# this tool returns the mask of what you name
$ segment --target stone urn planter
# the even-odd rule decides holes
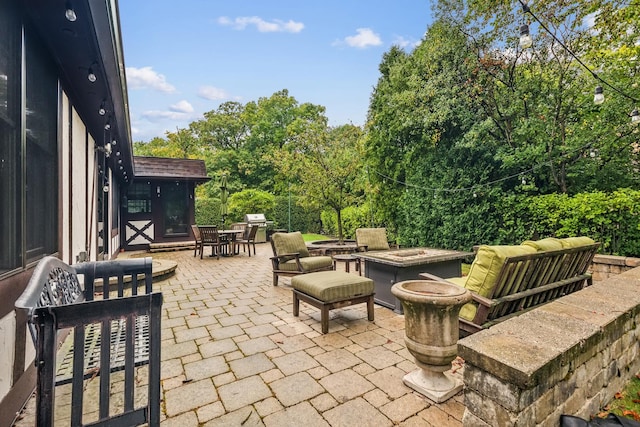
[[[451,362],[457,357],[457,342],[459,338],[459,311],[464,304],[471,300],[471,293],[467,290],[450,283],[426,280],[409,280],[394,284],[391,289],[392,294],[402,303],[405,317],[405,343],[409,352],[413,355],[419,369],[406,375],[403,380],[406,385],[438,403],[445,401],[459,392],[463,386],[462,382],[444,372],[451,369]]]

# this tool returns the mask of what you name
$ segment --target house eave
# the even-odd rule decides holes
[[[77,18],[73,23],[65,18],[65,3],[61,1],[41,0],[24,0],[24,10],[58,65],[62,85],[93,138],[99,146],[116,140],[112,156],[108,159],[118,181],[127,182],[133,177],[133,157],[124,59],[117,2],[116,0],[74,0],[70,3],[75,11]],[[97,76],[96,82],[90,82],[87,77],[89,67]],[[104,101],[107,111],[105,115],[101,115],[97,112]],[[110,125],[109,131],[104,129],[108,121]]]

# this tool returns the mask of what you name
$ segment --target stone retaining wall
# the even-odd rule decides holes
[[[601,255],[597,254],[594,258],[591,266],[589,270],[592,273],[594,281],[600,281],[612,276],[617,275],[634,268],[640,266],[640,258],[616,256],[610,255]]]
[[[636,326],[640,320],[640,268],[635,268],[619,275],[602,280],[594,285],[508,320],[491,328],[460,340],[458,346],[460,355],[464,360],[465,403],[464,426],[527,426],[558,426],[560,414],[573,414],[586,419],[612,400],[614,394],[622,389],[628,380],[640,370],[639,337]]]

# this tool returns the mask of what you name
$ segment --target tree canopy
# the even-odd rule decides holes
[[[371,94],[366,125],[362,128],[351,125],[329,127],[323,106],[298,102],[286,89],[245,104],[228,101],[189,126],[143,144],[135,143],[136,154],[205,158],[210,175],[227,174],[231,193],[249,189],[275,194],[277,203],[294,200],[314,215],[322,208],[338,215],[338,235],[344,235],[340,218],[346,207],[371,209],[371,215],[353,214],[350,218],[368,218],[396,233],[402,245],[430,246],[465,249],[480,243],[508,243],[542,234],[562,234],[585,229],[557,221],[561,204],[576,206],[579,200],[603,205],[596,211],[607,212],[607,204],[625,200],[625,206],[633,206],[638,193],[625,191],[638,185],[639,126],[631,124],[629,113],[640,104],[640,89],[638,85],[640,8],[619,0],[540,0],[525,7],[521,1],[491,0],[437,0],[434,5],[436,19],[428,28],[421,42],[409,51],[394,45],[381,56],[379,79]],[[519,28],[526,23],[534,40],[530,49],[518,47]],[[595,86],[603,87],[605,103],[593,103]],[[218,197],[215,184],[199,190],[201,196]],[[635,229],[614,219],[602,223],[628,230]],[[558,209],[541,221],[541,206]],[[369,225],[350,220],[349,228]],[[274,212],[285,212],[285,207],[274,206]],[[603,233],[599,224],[591,232]],[[611,243],[612,250],[622,245]],[[295,220],[296,224],[314,223]]]

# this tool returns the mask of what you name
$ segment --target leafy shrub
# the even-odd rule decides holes
[[[220,207],[220,200],[216,198],[200,197],[196,197],[195,204],[195,220],[197,225],[217,225],[221,222]]]
[[[403,200],[403,217],[398,219],[402,246],[427,246],[453,249],[470,250],[475,244],[518,244],[524,240],[551,237],[587,236],[601,243],[600,253],[627,256],[640,256],[640,190],[621,189],[607,193],[599,191],[573,195],[555,194],[532,196],[521,194],[504,195],[497,191],[484,193],[475,197],[465,194],[449,194],[434,198],[420,193],[407,193]]]
[[[628,189],[620,189],[609,193],[599,191],[568,196],[563,194],[554,194],[523,198],[515,203],[520,206],[512,211],[522,212],[520,220],[533,233],[521,237],[532,238],[552,236],[561,237],[585,235],[601,243],[600,253],[628,256],[640,256],[640,219],[637,214],[640,210],[640,191]]]
[[[320,212],[318,209],[305,208],[297,204],[297,196],[291,196],[291,198],[288,196],[277,196],[274,211],[273,219],[275,228],[280,228],[289,229],[289,222],[291,231],[300,231],[304,233],[319,233],[321,229]]]
[[[267,191],[251,189],[246,189],[228,196],[228,219],[232,222],[243,222],[245,214],[252,214],[261,213],[265,215],[267,219],[272,218],[273,216],[275,204],[275,196]]]
[[[367,202],[358,206],[350,206],[343,209],[341,214],[343,230],[343,235],[345,239],[355,239],[355,231],[357,228],[368,227],[372,227],[371,211]],[[337,236],[338,232],[337,215],[333,210],[324,210],[321,215],[323,228],[324,233],[333,236]]]

